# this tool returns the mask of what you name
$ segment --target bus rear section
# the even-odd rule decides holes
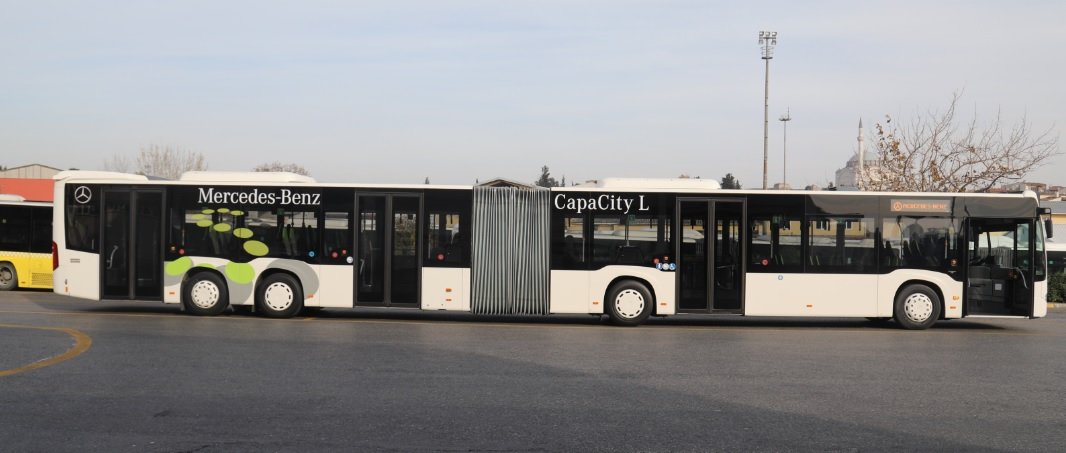
[[[51,251],[52,229],[52,207],[51,203],[35,202],[27,202],[23,197],[16,195],[0,194],[0,291],[4,291],[25,288],[47,289],[52,287],[52,268]]]
[[[163,190],[146,184],[148,180],[145,176],[106,172],[61,172],[56,177],[53,216],[56,227],[53,235],[54,251],[54,293],[93,300],[108,299],[130,299],[161,300],[161,271],[163,263],[159,239],[162,229]]]

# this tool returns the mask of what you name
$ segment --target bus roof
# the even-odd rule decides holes
[[[606,189],[683,189],[716,190],[722,189],[720,185],[717,181],[694,178],[625,178],[609,177],[598,180],[594,180],[574,187],[588,187]]]
[[[312,184],[317,182],[309,176],[288,172],[243,172],[221,171],[189,171],[182,174],[179,181],[206,182],[266,182]]]
[[[549,188],[558,192],[624,192],[639,191],[659,193],[686,193],[703,194],[714,192],[723,194],[847,196],[851,195],[905,197],[968,197],[1013,198],[1023,197],[1037,199],[1037,193],[1028,190],[1022,193],[955,193],[933,192],[898,192],[779,190],[739,189],[721,189],[717,181],[711,180],[680,178],[615,178],[611,177],[593,181],[581,185]],[[366,188],[371,189],[431,189],[472,190],[475,185],[449,185],[362,183],[340,183],[318,182],[311,177],[284,172],[261,172],[205,171],[187,172],[178,180],[160,180],[140,175],[114,172],[71,170],[58,173],[53,179],[61,182],[80,181],[99,183],[122,182],[174,185],[191,185],[207,183],[230,185],[246,185],[250,183],[259,183],[267,185],[312,184],[317,186]]]
[[[53,178],[55,181],[74,180],[116,181],[149,181],[148,177],[141,175],[131,174],[118,172],[100,171],[68,170],[57,173]]]
[[[51,207],[52,203],[48,202],[30,201],[26,201],[24,197],[16,194],[0,194],[0,205],[15,206],[24,206],[47,207]]]

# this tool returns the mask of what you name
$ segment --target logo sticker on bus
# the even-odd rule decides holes
[[[85,204],[92,200],[92,194],[91,190],[86,186],[78,186],[73,193],[73,197],[76,202],[80,204]]]
[[[554,199],[554,208],[559,209],[575,210],[578,215],[584,211],[609,211],[620,212],[623,214],[630,214],[630,210],[643,211],[649,211],[650,207],[645,204],[645,195],[640,195],[636,198],[626,198],[610,194],[602,194],[598,196],[573,198],[563,194],[557,194]]]

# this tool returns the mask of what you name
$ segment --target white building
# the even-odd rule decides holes
[[[871,177],[876,177],[879,159],[876,152],[872,152],[868,153],[866,150],[863,125],[861,118],[858,126],[857,147],[856,151],[843,168],[838,169],[835,174],[835,185],[837,190],[846,191],[855,191],[860,190],[859,183],[859,175],[864,172]]]
[[[50,179],[62,170],[49,166],[38,164],[29,164],[0,170],[0,178],[40,179]]]

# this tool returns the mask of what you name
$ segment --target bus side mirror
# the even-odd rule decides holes
[[[1052,219],[1048,218],[1044,220],[1044,225],[1047,239],[1048,238],[1052,238],[1053,236],[1053,224]]]

